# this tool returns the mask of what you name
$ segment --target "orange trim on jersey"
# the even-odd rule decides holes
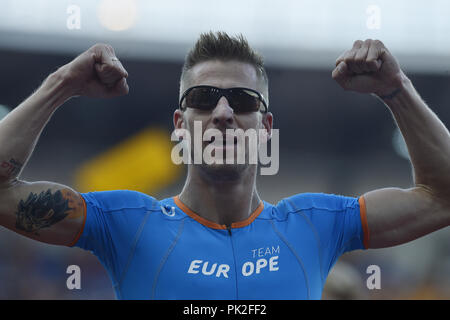
[[[85,225],[86,221],[87,213],[87,208],[86,203],[84,199],[81,195],[79,195],[81,198],[83,202],[83,209],[84,207],[83,214],[83,222],[82,226],[80,230],[77,234],[75,238],[68,246],[71,247],[75,245],[81,236],[84,230]]]
[[[210,228],[217,229],[227,229],[227,226],[223,224],[219,224],[208,220],[202,217],[187,207],[179,198],[179,196],[175,196],[173,199],[176,205],[184,212],[193,219],[202,224]],[[239,228],[247,226],[252,223],[263,210],[264,206],[262,200],[255,211],[246,219],[242,221],[236,222],[231,224],[231,228]]]
[[[367,220],[365,200],[363,196],[360,196],[358,201],[360,206],[360,214],[361,220],[364,236],[363,241],[365,249],[369,249],[369,236],[370,234]]]

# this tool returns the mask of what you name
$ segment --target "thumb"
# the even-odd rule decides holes
[[[85,95],[95,97],[108,98],[121,96],[129,93],[129,87],[127,83],[125,78],[122,78],[114,84],[107,86],[98,82],[92,82],[89,87],[89,92]]]
[[[108,86],[113,86],[119,80],[123,77],[123,73],[122,75],[117,69],[117,67],[111,64],[107,63],[102,64],[96,63],[94,66],[97,75],[101,83]]]
[[[129,93],[129,87],[125,78],[122,78],[114,84],[109,90],[109,96],[112,96],[110,97],[125,95]]]

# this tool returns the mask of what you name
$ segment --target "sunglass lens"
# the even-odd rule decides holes
[[[215,106],[215,102],[217,98],[217,92],[212,88],[195,88],[190,91],[186,97],[186,106],[191,108],[195,108],[203,110],[212,110]]]
[[[260,107],[260,102],[258,94],[252,91],[243,89],[232,89],[229,95],[231,105],[235,112],[251,112],[258,111]]]

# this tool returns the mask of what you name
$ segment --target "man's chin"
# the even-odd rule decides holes
[[[212,164],[204,164],[200,165],[201,171],[209,177],[215,180],[222,181],[229,181],[236,180],[240,179],[249,167],[249,164],[222,164],[214,163]]]

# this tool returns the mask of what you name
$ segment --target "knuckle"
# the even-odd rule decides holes
[[[102,53],[105,49],[105,44],[101,43],[95,43],[89,50],[88,48],[88,52],[90,52],[96,56],[101,56]]]
[[[344,55],[343,54],[342,60],[345,61],[349,59],[353,58],[354,54],[354,51],[352,50],[347,51]]]
[[[353,63],[355,60],[353,56],[346,56],[343,60],[346,64]]]
[[[377,39],[373,41],[375,42],[374,43],[378,46],[384,46],[383,42]]]
[[[111,45],[104,43],[97,43],[91,48],[99,50],[103,50],[112,51],[113,49]]]
[[[365,62],[365,57],[361,55],[357,55],[354,60],[356,64],[357,63],[361,63]]]
[[[374,43],[374,40],[370,39],[366,39],[363,44],[363,47],[368,48]]]
[[[335,66],[337,66],[342,62],[344,61],[344,57],[342,56],[341,56],[335,60]]]
[[[342,60],[344,60],[351,56],[351,50],[344,52],[340,58]]]
[[[335,71],[333,71],[332,73],[332,77],[335,81],[336,80],[339,78],[339,73]]]
[[[103,43],[97,43],[92,47],[95,48],[100,49],[105,47],[107,45]]]

